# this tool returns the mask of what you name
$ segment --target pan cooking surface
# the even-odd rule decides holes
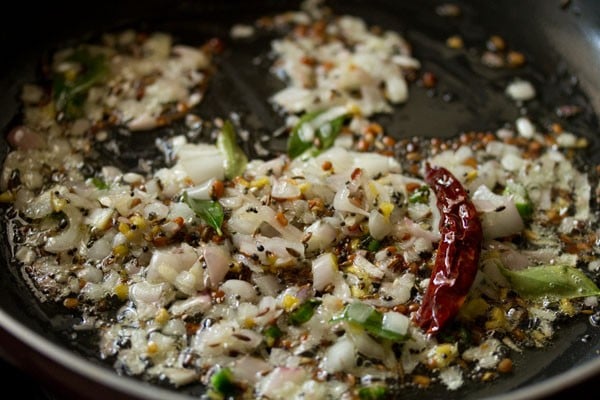
[[[513,121],[523,112],[504,93],[505,86],[517,76],[532,81],[538,92],[536,99],[527,103],[527,111],[541,126],[556,119],[556,108],[565,105],[576,105],[583,111],[572,118],[560,120],[566,129],[591,140],[582,162],[594,166],[600,162],[600,141],[597,136],[598,124],[594,111],[568,60],[563,60],[546,44],[514,40],[525,29],[501,22],[510,12],[494,13],[510,2],[499,2],[488,10],[480,10],[475,2],[462,4],[462,17],[454,19],[440,17],[434,12],[437,2],[348,1],[331,3],[335,11],[360,16],[370,23],[403,33],[413,47],[413,55],[423,63],[421,70],[433,72],[440,82],[435,89],[427,89],[414,83],[410,86],[410,101],[394,109],[394,113],[375,117],[389,133],[398,138],[417,136],[436,137],[451,137],[466,131],[495,131],[508,121]],[[158,17],[152,16],[154,2],[145,11],[141,22],[130,16],[108,22],[100,15],[91,28],[75,23],[72,31],[59,33],[41,49],[16,57],[16,66],[8,69],[1,87],[7,89],[1,100],[3,133],[11,126],[10,118],[18,113],[14,99],[20,84],[35,80],[35,63],[41,50],[47,54],[60,45],[78,40],[81,32],[88,31],[91,38],[103,31],[133,26],[150,31],[163,30],[173,34],[178,41],[193,44],[214,36],[226,37],[226,50],[217,60],[217,73],[212,77],[204,100],[194,111],[202,117],[227,116],[233,111],[240,115],[240,125],[261,136],[274,131],[283,124],[283,119],[265,99],[282,87],[282,83],[268,73],[270,35],[262,34],[252,40],[232,41],[227,38],[231,22],[248,22],[261,15],[294,7],[292,3],[271,1],[257,6],[254,2],[232,5],[202,5],[184,2]],[[581,316],[563,325],[557,333],[552,346],[542,350],[529,350],[514,356],[515,373],[487,384],[476,384],[468,380],[459,391],[448,393],[438,386],[424,392],[417,390],[407,391],[406,398],[449,396],[470,399],[501,394],[552,378],[588,361],[596,360],[600,349],[600,330],[590,324],[587,317]],[[31,298],[6,244],[2,244],[1,307],[20,323],[50,340],[82,355],[95,364],[111,369],[110,365],[96,358],[94,336],[71,332],[67,329],[78,317],[48,305],[41,305]],[[180,124],[148,133],[126,135],[116,130],[110,133],[117,147],[97,147],[98,154],[127,169],[136,169],[138,158],[161,160],[162,156],[154,144],[157,139],[179,134],[185,128]],[[506,38],[509,46],[527,55],[528,63],[520,69],[490,69],[481,65],[480,58],[490,34],[498,34]],[[446,37],[459,33],[465,40],[466,51],[449,51],[445,44]],[[285,150],[285,138],[262,143],[274,154]],[[571,9],[560,10],[557,1],[550,13],[576,20]],[[204,387],[197,385],[181,389],[185,394],[198,395]],[[5,142],[0,142],[0,158],[4,158],[8,150]],[[256,148],[249,143],[245,152],[256,157]]]

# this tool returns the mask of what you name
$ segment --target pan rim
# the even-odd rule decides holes
[[[115,390],[121,394],[149,400],[182,400],[191,399],[192,397],[126,376],[120,375],[113,371],[94,364],[83,357],[71,351],[52,342],[36,332],[28,328],[5,311],[0,308],[0,328],[4,330],[14,338],[53,362],[57,363],[62,367],[67,369],[72,373],[95,382],[110,390]],[[529,400],[541,398],[554,394],[558,391],[570,388],[596,374],[600,374],[600,356],[559,374],[555,375],[529,386],[505,393],[488,397],[489,400]],[[66,389],[74,389],[67,386]]]

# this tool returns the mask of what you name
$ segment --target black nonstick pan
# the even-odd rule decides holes
[[[327,3],[337,12],[359,15],[369,23],[401,32],[412,43],[414,55],[423,62],[422,70],[434,73],[439,83],[434,90],[412,85],[410,102],[395,109],[393,114],[378,117],[378,121],[395,137],[432,136],[450,137],[465,131],[499,129],[505,121],[514,121],[522,111],[504,95],[505,85],[517,76],[530,80],[538,90],[537,100],[527,105],[529,113],[542,122],[556,117],[557,105],[577,106],[582,112],[561,122],[569,130],[586,137],[590,143],[584,162],[594,167],[600,163],[600,134],[597,117],[600,110],[600,3],[594,0],[451,1],[462,9],[460,17],[450,18],[440,15],[435,9],[445,1],[347,0]],[[218,58],[218,72],[212,77],[205,100],[196,111],[200,116],[211,117],[239,113],[242,125],[261,135],[275,131],[284,121],[265,99],[283,84],[269,74],[267,64],[254,62],[256,55],[267,57],[270,38],[266,34],[249,41],[235,42],[227,38],[232,23],[250,22],[260,16],[298,7],[295,1],[185,1],[173,2],[148,0],[143,3],[132,1],[15,3],[0,16],[0,48],[3,53],[0,69],[0,131],[7,133],[19,112],[18,94],[22,84],[38,79],[41,60],[63,45],[96,38],[99,33],[131,27],[146,30],[162,30],[173,34],[177,40],[188,43],[201,43],[212,36],[225,38],[225,50]],[[201,384],[176,390],[117,375],[109,364],[99,359],[91,345],[93,338],[73,334],[67,328],[77,316],[38,302],[30,296],[4,238],[0,246],[0,356],[55,388],[63,395],[75,398],[127,398],[160,399],[198,398],[205,392]],[[440,387],[406,392],[404,398],[517,399],[542,398],[583,383],[593,390],[593,380],[600,377],[600,327],[593,324],[588,316],[581,316],[561,326],[552,345],[542,350],[529,350],[514,356],[515,368],[513,373],[489,383],[467,383],[457,391],[449,392]],[[141,135],[119,137],[121,152],[104,154],[120,166],[134,168],[139,157],[160,157],[153,143],[157,137],[176,134],[178,126]],[[490,35],[498,35],[527,58],[527,65],[517,69],[489,69],[481,66],[480,59]],[[447,51],[445,39],[459,33],[466,43],[466,50],[458,53]],[[284,149],[285,141],[269,141],[269,148],[274,154]],[[4,159],[9,149],[5,140],[0,139],[0,160]]]

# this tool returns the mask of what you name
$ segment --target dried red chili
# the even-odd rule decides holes
[[[421,305],[415,317],[416,323],[428,333],[436,333],[450,320],[454,317],[463,303],[476,275],[481,248],[482,236],[482,228],[475,208],[461,184],[449,171],[442,167],[431,167],[427,164],[425,180],[433,190],[437,199],[437,206],[441,213],[440,232],[442,237],[438,249],[434,267],[429,284]]]

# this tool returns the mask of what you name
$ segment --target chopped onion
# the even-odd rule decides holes
[[[514,100],[523,101],[529,100],[533,99],[536,95],[536,91],[532,84],[528,81],[522,80],[517,80],[508,85],[506,89],[506,94]]]
[[[41,136],[29,128],[25,126],[18,126],[10,131],[7,136],[7,141],[15,148],[24,150],[28,150],[37,149],[45,145],[45,143]]]
[[[320,367],[331,374],[342,371],[347,371],[354,367],[356,362],[356,351],[353,342],[346,337],[342,337],[332,346],[328,348],[326,353],[321,362]]]
[[[265,373],[271,370],[271,366],[262,359],[260,358],[249,356],[244,356],[244,357],[237,359],[232,366],[232,372],[237,381],[246,382],[253,384],[257,383]]]
[[[337,275],[338,271],[337,261],[335,255],[331,253],[325,253],[316,258],[312,263],[313,286],[316,290],[321,291],[329,285],[333,283]]]
[[[402,335],[406,335],[408,331],[409,322],[409,318],[402,314],[394,311],[389,311],[383,314],[382,329],[387,330]]]
[[[492,193],[486,186],[482,185],[475,192],[472,197],[473,202],[478,211],[483,212],[481,220],[484,237],[488,239],[503,237],[519,233],[524,229],[524,223],[512,199],[508,196],[502,196]]]
[[[379,342],[375,340],[364,330],[360,328],[349,326],[346,331],[347,334],[356,348],[358,352],[365,356],[379,360],[382,360],[385,356],[385,351]]]
[[[369,216],[369,220],[368,225],[369,229],[369,233],[373,238],[377,240],[381,240],[385,238],[392,230],[392,225],[389,220],[382,215],[378,210],[372,210]]]
[[[178,151],[176,155],[178,159],[178,165],[197,186],[211,179],[218,179],[223,180],[225,175],[224,157],[216,146],[204,144],[184,144]]]
[[[333,205],[336,210],[349,212],[358,214],[366,216],[369,216],[369,213],[363,209],[358,207],[351,202],[349,198],[350,194],[350,191],[348,187],[344,186],[343,188],[336,193],[333,203]]]
[[[80,211],[73,206],[67,204],[62,211],[63,211],[69,222],[68,228],[54,236],[48,238],[44,247],[45,250],[52,253],[56,253],[69,250],[78,247],[83,237],[82,227],[83,217]]]
[[[170,306],[169,311],[172,315],[177,316],[185,315],[189,316],[193,316],[197,314],[206,312],[210,309],[212,301],[210,295],[196,295],[198,296],[191,297],[184,300],[179,300],[175,302]]]
[[[229,279],[224,282],[220,287],[220,288],[225,294],[228,300],[229,304],[235,304],[239,301],[248,302],[255,302],[257,297],[256,291],[251,284],[246,281],[237,279]]]
[[[212,197],[212,189],[216,178],[212,178],[194,187],[186,190],[187,193],[190,198],[204,200],[210,200]]]
[[[322,220],[318,220],[305,229],[305,232],[310,236],[307,242],[306,250],[309,252],[325,249],[337,240],[338,230],[328,221]]]
[[[259,382],[257,391],[260,396],[264,396],[268,398],[284,398],[287,394],[296,392],[294,389],[299,387],[301,383],[307,379],[307,376],[305,370],[301,368],[277,367]]]
[[[273,181],[273,185],[271,191],[271,196],[276,199],[284,199],[286,200],[300,198],[301,192],[299,186],[294,182],[290,180],[286,179],[279,179]]]
[[[207,267],[211,287],[217,287],[229,270],[229,266],[231,261],[231,254],[221,246],[210,245],[204,248],[204,257]]]
[[[384,275],[384,271],[378,268],[372,263],[363,256],[359,254],[357,254],[354,259],[354,265],[360,270],[364,271],[368,275],[374,278],[381,279]]]

